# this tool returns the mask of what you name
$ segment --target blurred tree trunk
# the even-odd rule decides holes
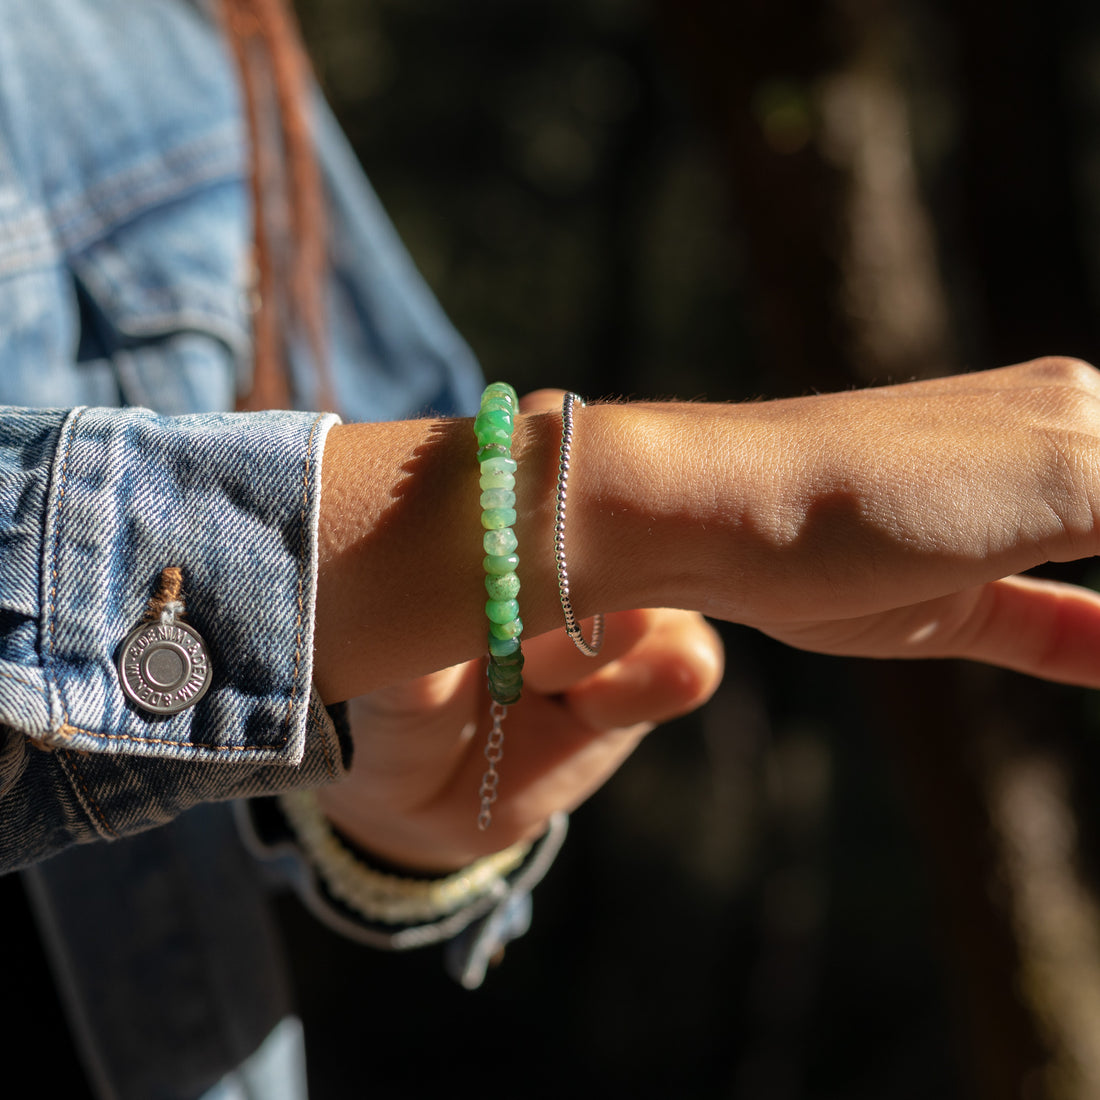
[[[905,100],[892,69],[882,5],[831,5],[809,0],[749,0],[731,6],[715,0],[659,0],[660,14],[685,59],[728,166],[732,197],[743,214],[752,268],[752,303],[757,322],[760,358],[770,364],[772,386],[790,390],[846,388],[854,382],[943,374],[954,366],[948,322],[929,219],[919,195],[907,140]]]
[[[899,79],[898,49],[920,49],[900,23],[901,6],[888,0],[825,3],[812,0],[658,0],[658,11],[715,131],[749,241],[759,358],[769,369],[767,392],[778,394],[928,376],[959,369],[957,348],[983,336],[997,363],[1057,349],[1089,355],[1092,326],[1068,190],[1069,164],[1052,72],[1057,51],[1050,20],[1025,22],[1015,2],[988,21],[976,0],[957,8],[965,106],[960,167],[965,185],[955,194],[953,254],[964,256],[977,288],[962,340],[938,266],[936,228],[914,171],[908,96]],[[1072,720],[1066,694],[1042,696],[1044,722],[1025,719],[1038,689],[1009,673],[944,665],[853,666],[850,678],[901,765],[902,783],[926,849],[944,920],[953,979],[965,1019],[967,1058],[980,1096],[1086,1100],[1100,1095],[1100,947],[1095,900],[1081,880],[1065,750],[1042,734]]]

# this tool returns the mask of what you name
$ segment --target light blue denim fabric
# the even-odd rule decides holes
[[[209,802],[325,782],[342,771],[334,726],[310,688],[317,507],[324,436],[332,420],[315,414],[316,382],[306,361],[291,358],[300,411],[244,416],[227,413],[251,369],[247,280],[251,260],[245,145],[235,73],[207,6],[197,0],[0,0],[0,406],[0,633],[0,869],[31,864],[31,890],[99,1095],[142,1098],[231,1094],[253,1052],[266,1051],[253,1066],[295,1058],[296,1031],[264,980],[275,948],[252,951],[248,906],[259,903],[262,875],[240,847],[227,808]],[[427,412],[469,414],[482,384],[474,360],[422,283],[325,108],[318,101],[314,118],[331,222],[329,364],[338,405],[348,419],[393,419]],[[214,684],[198,706],[165,719],[147,715],[124,701],[112,666],[118,644],[142,615],[161,568],[183,566],[188,616],[214,655]],[[201,912],[223,980],[180,997],[196,955],[174,917]],[[177,1059],[141,1058],[138,1046],[119,1042],[150,990],[159,996],[158,1033]],[[491,913],[480,924],[494,943],[510,937]],[[301,1096],[300,1074],[283,1075],[286,1097]],[[216,1041],[221,1024],[239,1029],[232,1042]]]
[[[0,530],[11,508],[28,512],[24,522],[11,524],[0,570],[0,611],[8,626],[0,637],[0,721],[6,731],[0,841],[6,865],[38,860],[62,843],[123,836],[166,821],[197,802],[331,780],[339,774],[339,747],[330,726],[318,722],[307,739],[310,698],[316,515],[321,449],[329,418],[294,413],[216,414],[163,419],[143,410],[77,410],[69,414],[13,414],[2,421],[5,441],[0,469]],[[173,716],[153,716],[124,699],[113,659],[121,640],[140,620],[162,569],[172,564],[183,568],[188,621],[205,637],[215,672],[211,689],[198,704]],[[40,829],[43,811],[54,799],[63,809],[50,828]],[[33,449],[38,465],[17,461]]]

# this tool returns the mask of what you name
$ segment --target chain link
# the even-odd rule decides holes
[[[492,723],[484,753],[489,765],[483,776],[479,792],[481,803],[478,824],[479,830],[484,831],[489,827],[492,817],[491,807],[498,797],[499,774],[495,768],[503,756],[503,721],[507,714],[507,707],[494,701],[489,708]]]

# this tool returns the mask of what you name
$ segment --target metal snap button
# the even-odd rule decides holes
[[[122,691],[138,706],[149,713],[168,715],[177,713],[193,705],[201,699],[210,686],[212,670],[206,643],[199,633],[187,624],[177,620],[169,622],[157,621],[140,624],[126,638],[121,649],[117,664]]]

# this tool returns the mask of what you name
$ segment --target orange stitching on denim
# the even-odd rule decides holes
[[[288,728],[283,743],[289,738],[289,725],[294,704],[296,699],[302,650],[302,634],[304,591],[304,581],[306,566],[304,547],[299,564],[297,597],[298,607],[295,664],[290,696],[284,721]],[[307,542],[307,507],[309,500],[309,478],[311,465],[313,439],[318,426],[322,421],[324,415],[319,415],[313,422],[307,444],[307,453],[302,482],[303,488],[300,520],[303,544]]]
[[[161,620],[166,611],[173,617],[186,615],[185,606],[182,595],[183,583],[183,569],[179,566],[164,567],[159,576],[156,591],[147,604],[146,619],[153,621]]]
[[[66,773],[70,767],[84,793],[85,799],[99,821],[102,831],[117,839],[119,835],[108,823],[102,810],[91,793],[79,769],[76,765],[75,760],[65,754],[56,756]]]
[[[71,737],[75,734],[84,734],[103,740],[119,740],[145,744],[153,744],[171,746],[183,749],[194,748],[219,752],[251,752],[255,753],[277,751],[285,745],[286,737],[282,742],[269,746],[212,745],[207,743],[186,742],[165,738],[153,738],[122,734],[112,734],[89,730],[71,725],[67,721],[55,732],[55,736]]]

